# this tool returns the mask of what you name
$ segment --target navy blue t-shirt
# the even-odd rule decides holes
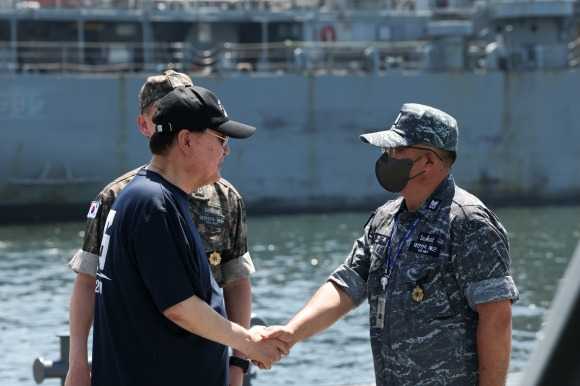
[[[188,210],[187,194],[152,171],[141,170],[117,198],[108,216],[101,247],[97,275],[92,363],[92,385],[106,386],[117,385],[228,385],[227,347],[186,331],[165,317],[163,311],[195,294],[225,318],[222,294],[212,275],[198,234]]]

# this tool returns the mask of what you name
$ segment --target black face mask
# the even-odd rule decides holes
[[[415,160],[407,159],[397,159],[391,158],[385,153],[376,161],[375,170],[376,177],[381,186],[390,192],[397,193],[403,190],[407,184],[408,181],[424,173],[424,171],[419,173],[412,177],[410,177],[410,172],[413,164],[421,158],[421,156]]]

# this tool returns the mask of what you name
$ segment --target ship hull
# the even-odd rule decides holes
[[[374,164],[381,151],[360,141],[359,134],[389,129],[403,103],[414,102],[432,105],[456,117],[459,127],[458,159],[452,170],[458,185],[477,195],[489,205],[546,205],[578,202],[580,195],[580,115],[577,107],[580,100],[580,72],[573,70],[471,73],[467,72],[404,73],[400,71],[360,75],[293,75],[233,74],[192,77],[195,84],[212,90],[221,100],[231,118],[257,127],[256,133],[248,140],[232,140],[230,153],[223,166],[222,176],[231,181],[241,193],[250,214],[308,211],[313,212],[372,208],[393,196],[380,187],[374,176]],[[147,75],[52,75],[25,74],[0,77],[0,115],[3,119],[0,134],[0,221],[13,221],[31,216],[56,219],[76,216],[109,181],[125,172],[148,162],[150,157],[146,139],[137,128],[137,94]]]

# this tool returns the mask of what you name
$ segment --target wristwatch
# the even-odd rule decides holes
[[[232,366],[236,366],[242,368],[243,372],[243,374],[248,374],[249,366],[250,362],[249,360],[245,360],[238,357],[231,356],[229,359],[229,365]]]

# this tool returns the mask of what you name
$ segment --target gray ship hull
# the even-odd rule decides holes
[[[312,75],[231,74],[227,75],[192,76],[194,83],[212,90],[221,100],[231,118],[258,127],[257,133],[248,140],[231,142],[231,151],[223,166],[222,175],[238,188],[250,214],[361,209],[371,209],[393,196],[381,188],[374,176],[374,163],[380,154],[379,150],[360,141],[359,134],[389,128],[403,103],[416,102],[438,107],[457,118],[460,132],[458,159],[452,170],[457,183],[491,205],[542,205],[577,202],[580,195],[580,115],[577,110],[580,99],[580,72],[573,70],[474,73],[470,72],[404,72],[396,70],[380,74]],[[106,183],[125,172],[148,162],[150,156],[146,139],[137,128],[137,94],[147,75],[20,75],[0,77],[0,115],[2,119],[0,134],[0,221],[83,218],[91,200]]]

